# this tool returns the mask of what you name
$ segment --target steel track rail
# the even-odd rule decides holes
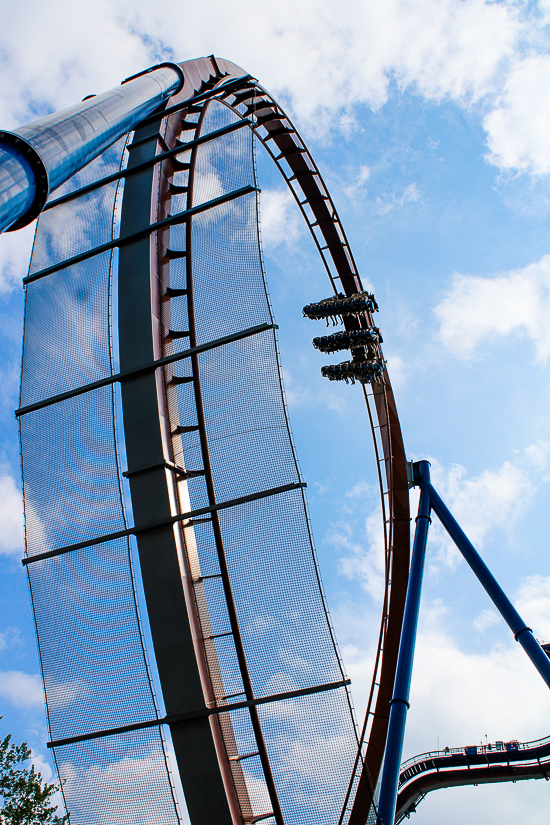
[[[226,556],[222,531],[217,510],[212,516],[212,524],[222,583],[228,612],[232,635],[246,698],[250,702],[254,702],[254,693],[243,644]],[[217,501],[212,469],[202,394],[199,358],[191,358],[193,382],[201,449],[209,504],[214,507]],[[285,825],[257,709],[252,703],[249,708],[250,717],[272,809],[277,825]],[[187,299],[190,341],[196,344],[197,338],[194,306],[193,247],[192,220],[186,225],[186,251]],[[188,187],[188,209],[193,203],[197,149],[192,150]],[[196,131],[200,133],[207,109],[205,105]]]
[[[154,374],[129,380],[121,386],[128,464],[128,476],[137,528],[147,519],[159,520],[159,527],[151,531],[138,533],[137,542],[154,650],[168,718],[176,714],[209,706],[213,699],[205,679],[207,665],[201,653],[198,617],[194,603],[192,570],[182,549],[184,529],[160,523],[180,515],[174,505],[174,473],[167,473],[163,464],[174,457],[167,451],[171,433],[166,431],[167,417],[161,389],[163,369]],[[162,208],[160,164],[156,164],[126,178],[122,205],[121,234],[125,223],[129,235],[152,221],[157,224],[150,233],[121,247],[119,265],[119,344],[121,369],[131,369],[163,354],[160,321],[159,261],[155,253],[160,232],[170,232],[171,218]],[[220,752],[223,748],[220,733],[220,723],[216,718],[201,717],[190,723],[168,722],[190,819],[198,825],[208,825],[212,821],[233,825],[244,820],[237,808],[234,789],[228,782]],[[164,128],[167,122],[160,116],[156,123],[152,121],[136,130],[135,147],[130,154],[129,167],[141,165],[158,154],[158,146],[165,146]],[[212,88],[219,78],[210,60],[202,59],[183,66],[187,80],[181,93],[171,100],[176,104]],[[206,795],[202,783],[195,780],[199,774],[209,787]],[[178,634],[166,634],[166,627],[178,627]],[[138,472],[147,464],[152,465],[148,473]]]
[[[260,758],[269,793],[272,811],[258,818],[274,818],[278,825],[284,825],[250,680],[235,607],[217,510],[218,506],[212,476],[202,396],[198,358],[191,358],[191,383],[193,387],[203,465],[203,473],[206,483],[209,505],[213,513],[210,520],[213,530],[220,572],[217,576],[222,583],[231,630],[244,689],[245,703],[252,722],[257,748],[255,752]],[[253,822],[259,819],[254,817],[240,760],[242,756],[238,749],[230,715],[215,718],[218,756],[234,820],[238,822]],[[215,647],[211,643],[212,635],[202,575],[192,578],[191,592],[196,619],[197,637],[203,641],[198,654],[203,662],[203,679],[206,692],[211,702],[218,703],[226,698],[219,695],[223,681]],[[194,315],[193,282],[192,221],[186,227],[185,261],[186,285],[184,297],[187,302],[188,316],[188,334],[190,342],[197,340]],[[158,235],[159,271],[166,299],[160,309],[161,322],[169,328],[171,324],[170,262],[166,265],[166,253],[170,245],[168,231]],[[195,127],[188,167],[188,181],[185,187],[187,208],[193,203],[194,174],[198,148],[209,136],[201,134],[205,108],[198,106],[199,118]],[[170,214],[174,168],[171,163],[163,163],[159,169],[159,206],[163,214]],[[175,113],[167,120],[165,137],[167,146],[177,142],[186,113],[177,105],[171,108]],[[165,376],[164,405],[167,413],[166,420],[170,422],[167,434],[173,455],[177,452],[173,438],[179,422],[178,405],[171,404],[167,393]],[[171,339],[161,337],[160,345],[164,354],[171,350]],[[184,530],[181,538],[183,547],[187,549],[188,536]],[[181,509],[176,483],[175,500]]]
[[[385,591],[376,661],[368,707],[354,770],[340,821],[346,817],[352,825],[364,825],[372,806],[373,790],[377,781],[383,756],[407,585],[409,554],[409,507],[405,455],[398,416],[389,378],[386,370],[384,384],[374,388],[373,397],[376,425],[366,398],[376,453],[383,512],[386,550],[385,569]],[[232,67],[240,88],[223,95],[223,102],[243,119],[251,119],[255,134],[279,169],[299,207],[322,259],[334,292],[342,291],[348,296],[363,289],[347,239],[336,210],[317,166],[291,121],[270,95],[252,78],[244,79],[242,69]],[[215,493],[209,466],[208,447],[204,425],[197,358],[192,370],[206,480],[210,502],[215,504]],[[261,731],[252,719],[276,821],[283,823],[278,815],[275,788],[270,781],[267,754],[263,752]],[[192,293],[188,297],[190,312],[190,343],[193,347],[191,218],[187,224],[186,268]],[[174,171],[173,164],[161,163],[161,180],[165,201],[160,219],[169,213],[170,187],[162,182],[162,176],[169,180]],[[217,549],[223,571],[223,539],[214,513],[213,524]],[[230,614],[234,613],[229,577],[221,572]],[[193,159],[190,162],[187,208],[192,208]],[[231,625],[239,653],[239,631],[235,613]],[[243,652],[238,658],[246,687],[246,663]],[[171,109],[185,119],[185,109],[177,102]],[[234,755],[226,753],[225,757],[234,770]],[[159,249],[166,230],[159,226]],[[349,329],[357,328],[358,324],[350,320],[344,325]],[[166,140],[167,152],[175,145]],[[176,122],[174,114],[167,124]],[[379,470],[384,463],[383,477]]]
[[[380,480],[380,495],[387,498],[387,524],[389,533],[386,552],[385,593],[375,671],[370,692],[371,698],[363,729],[363,735],[368,735],[364,757],[361,753],[363,742],[359,746],[356,770],[359,776],[352,776],[340,823],[344,819],[347,807],[350,825],[364,825],[372,805],[373,792],[381,768],[387,733],[390,703],[395,675],[408,578],[410,535],[410,514],[405,452],[397,410],[387,369],[384,374],[384,384],[374,388],[373,397],[378,425],[371,420],[372,435],[376,445],[375,425],[380,435],[386,485]],[[240,116],[253,118],[255,133],[281,172],[301,211],[320,254],[335,294],[340,290],[350,295],[363,289],[351,250],[335,206],[324,183],[320,172],[298,132],[286,114],[263,87],[251,80],[249,104],[240,92],[225,99]],[[356,328],[352,319],[345,322],[346,329]]]

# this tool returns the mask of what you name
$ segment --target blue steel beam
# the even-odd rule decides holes
[[[495,606],[512,631],[516,640],[520,643],[536,668],[546,683],[550,688],[550,660],[533,636],[532,629],[527,626],[491,573],[446,506],[430,482],[429,487],[429,493],[431,505],[441,522],[493,602]]]
[[[183,70],[175,64],[164,63],[124,82],[121,86],[61,111],[19,128],[16,133],[0,131],[0,232],[21,228],[36,218],[42,209],[49,194],[150,114],[183,87]]]
[[[400,764],[403,745],[416,638],[427,536],[430,519],[430,510],[434,511],[504,619],[546,683],[550,688],[550,659],[533,636],[532,629],[527,626],[489,570],[448,509],[430,481],[429,461],[421,461],[413,465],[413,484],[420,487],[420,497],[408,588],[390,716],[378,806],[378,822],[382,825],[394,825]]]
[[[423,461],[417,464],[420,487],[420,498],[412,554],[397,668],[392,699],[390,705],[390,714],[384,762],[381,779],[378,813],[379,821],[384,825],[393,825],[395,814],[399,775],[407,712],[409,708],[409,697],[418,621],[428,528],[430,523],[429,462]]]

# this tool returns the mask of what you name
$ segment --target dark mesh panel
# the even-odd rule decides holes
[[[247,141],[251,148],[252,134],[246,126],[227,134],[215,140],[209,141],[198,148],[193,187],[193,205],[197,205],[247,185],[254,185],[254,174],[249,155],[243,149],[243,141]],[[220,103],[213,103],[208,106],[200,136],[241,119]],[[231,212],[231,203],[225,207],[227,214]]]
[[[21,390],[21,405],[29,404],[107,376],[111,371],[109,340],[109,319],[108,314],[110,270],[112,252],[108,251],[28,284],[26,288],[26,309],[25,342],[23,357],[23,378]]]
[[[28,567],[37,623],[40,629],[40,647],[52,737],[58,739],[153,719],[156,712],[144,663],[140,637],[136,632],[136,612],[128,556],[129,550],[127,540],[120,539],[41,561]]]
[[[349,708],[344,688],[333,691],[258,706],[258,711],[283,815],[286,825],[324,825],[338,822],[345,788],[353,766],[354,753],[346,733],[349,727]],[[246,782],[254,816],[260,816],[272,810],[259,756],[253,755],[257,748],[249,716],[245,709],[229,713],[240,755],[247,756],[239,762]]]
[[[31,261],[30,274],[56,264],[111,240],[113,235],[112,215],[118,183],[113,182],[44,212],[40,218],[40,231],[37,232]]]
[[[115,199],[122,194],[123,180],[119,183],[113,182],[46,211],[41,214],[30,264],[30,274],[62,262],[62,261],[110,240],[117,233],[118,224],[114,216]],[[128,136],[124,136],[80,171],[54,191],[49,198],[50,202],[104,178],[117,172],[126,160],[125,146]]]
[[[251,805],[253,816],[259,816],[271,812],[272,808],[259,756],[257,752],[258,749],[248,711],[240,710],[227,714],[231,720],[237,746],[240,755],[246,757],[239,762]],[[273,820],[266,820],[267,825],[272,825]],[[230,701],[239,701],[239,698]]]
[[[342,673],[335,655],[324,606],[320,596],[310,539],[305,519],[301,492],[296,490],[219,512],[225,548],[242,635],[255,694],[260,696],[309,687],[317,684],[341,680]]]
[[[356,752],[349,735],[349,709],[345,689],[332,691],[259,706],[258,710],[286,825],[325,825],[332,822],[337,824]]]
[[[51,737],[55,740],[156,719],[158,714],[145,659],[127,539],[118,539],[31,563],[28,568],[45,686]],[[25,504],[27,553],[31,556],[126,529],[118,467],[113,388],[108,386],[23,415],[20,420]],[[105,252],[27,285],[21,403],[25,405],[83,385],[111,374],[114,331],[110,330],[111,252]],[[64,793],[74,825],[175,825],[179,823],[160,728],[153,728],[55,748]],[[31,271],[45,268],[111,239],[119,228],[115,204],[116,182],[46,211],[39,219]],[[57,191],[55,197],[79,188],[116,171],[120,167],[125,137]]]
[[[178,822],[172,796],[159,729],[147,729],[56,748],[55,752],[64,793],[71,816],[71,822],[80,825],[165,825]]]
[[[102,179],[117,172],[120,167],[125,165],[126,158],[124,151],[129,136],[125,135],[79,171],[60,186],[53,190],[49,197],[48,202],[53,201],[62,196],[68,194]]]
[[[197,331],[197,342],[202,343],[259,324],[272,322],[269,305],[267,301],[260,263],[256,225],[256,195],[252,193],[227,204],[220,206],[198,215],[193,220],[193,285]],[[223,310],[217,315],[212,312],[214,301],[220,298],[220,289],[223,296]]]
[[[175,214],[187,208],[187,192],[173,194],[170,201],[170,208],[171,214]],[[180,187],[187,187],[189,179],[189,170],[181,170],[174,173],[172,183]],[[189,163],[190,159],[191,150],[187,150],[177,155],[177,160],[182,163]],[[174,246],[174,248],[185,248],[185,244],[182,246]],[[185,227],[183,226],[183,234],[185,233]]]
[[[273,332],[268,331],[206,352],[199,357],[202,392],[213,475],[218,502],[277,486],[300,481],[293,453],[283,404]],[[202,469],[202,456],[198,433],[192,432],[181,435],[185,465],[190,469]],[[196,419],[193,386],[184,384],[170,390],[177,393],[180,401],[180,419],[183,425],[193,424]],[[197,508],[207,505],[205,484],[202,478],[191,479],[188,484],[192,507]]]
[[[296,490],[223,510],[219,513],[225,551],[242,638],[255,695],[259,697],[342,680],[342,673],[333,646],[324,606],[320,596],[316,569],[300,490]],[[205,578],[201,584],[200,598],[207,604],[211,634],[226,634],[231,628],[220,578]],[[217,576],[219,568],[211,527],[205,524],[194,527],[201,576]],[[227,692],[239,682],[237,659],[229,655],[232,644],[230,635],[215,640],[221,676]]]
[[[267,300],[258,241],[256,195],[253,193],[193,217],[193,286],[198,344],[262,323],[272,323],[270,308]],[[245,127],[198,148],[193,191],[193,205],[255,183],[252,159],[252,136],[249,128]],[[237,120],[237,116],[220,103],[211,103],[204,120],[203,131],[212,131]],[[215,306],[221,307],[219,312],[213,312]]]
[[[113,427],[112,392],[111,387],[105,387],[21,416],[21,433],[26,525],[27,551],[32,555],[104,535],[125,528],[120,498]]]

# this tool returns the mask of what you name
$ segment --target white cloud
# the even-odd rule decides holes
[[[31,225],[15,232],[5,232],[0,237],[0,294],[4,294],[21,285],[22,280],[27,274],[36,225],[33,221]]]
[[[498,614],[492,609],[484,609],[472,623],[474,629],[481,633],[498,623],[501,620]]]
[[[443,818],[446,825],[462,825],[466,821],[477,823],[515,823],[520,822],[524,825],[540,825],[546,821],[548,810],[548,787],[545,781],[484,784],[445,789],[428,795],[419,808],[422,825],[440,825]]]
[[[487,732],[489,742],[514,738],[525,741],[548,735],[544,720],[550,710],[550,696],[547,688],[520,646],[514,642],[485,652],[466,652],[448,635],[439,631],[419,633],[411,691],[411,710],[409,714],[406,756],[436,748],[436,735],[440,735],[441,746],[456,747],[480,742]]]
[[[491,635],[485,647],[478,639],[474,648],[469,650],[441,628],[448,609],[440,599],[430,603],[423,602],[412,683],[411,708],[408,717],[404,758],[436,748],[439,736],[440,747],[457,747],[486,741],[517,739],[527,741],[546,736],[548,732],[541,721],[550,709],[548,690],[521,648],[511,639],[495,644]],[[448,469],[432,460],[432,477],[436,487],[478,549],[482,547],[489,530],[502,527],[502,514],[506,512],[506,530],[529,504],[530,497],[547,469],[548,443],[534,444],[497,470],[488,469],[475,477],[469,477],[465,469],[456,465]],[[359,540],[350,527],[348,534],[340,528],[341,545],[347,550],[343,571],[359,580],[374,597],[376,577],[380,584],[382,547],[375,548],[376,532]],[[354,627],[348,635],[349,644],[344,651],[348,672],[351,676],[355,706],[364,707],[372,673],[374,633]],[[550,577],[534,576],[526,579],[519,590],[515,603],[521,615],[540,639],[550,638]],[[430,530],[428,559],[432,566],[442,561],[452,567],[457,559],[454,551],[435,518]],[[483,609],[471,624],[479,635],[502,621],[493,609]],[[433,815],[427,807],[426,823],[440,822],[443,799],[434,799]],[[491,797],[497,811],[507,821],[506,804],[499,798]],[[448,822],[458,823],[459,817]]]
[[[0,696],[17,707],[28,708],[43,706],[44,702],[44,698],[42,682],[38,675],[31,675],[17,671],[0,671]]]
[[[287,244],[291,245],[296,243],[302,232],[302,226],[303,222],[299,214],[294,198],[288,190],[275,190],[263,189],[260,196],[260,207],[261,223],[262,245],[268,251],[276,247]]]
[[[379,214],[386,214],[396,208],[402,207],[406,204],[421,201],[421,197],[416,184],[413,183],[406,186],[401,193],[394,192],[388,193],[384,193],[376,197],[376,202]]]
[[[504,170],[530,171],[536,174],[547,174],[550,170],[550,55],[539,55],[517,62],[509,73],[502,93],[495,108],[485,117],[483,124],[488,134],[489,160]]]
[[[140,70],[150,64],[154,46],[147,47],[140,36],[132,31],[128,19],[124,20],[119,7],[104,0],[80,3],[77,8],[67,0],[54,0],[49,6],[29,0],[24,0],[19,6],[7,6],[3,9],[2,70],[5,81],[0,98],[0,115],[5,128],[13,128],[19,123],[35,119],[57,109],[72,105],[88,94],[104,91],[118,84],[130,72]]]
[[[118,84],[123,77],[161,59],[188,59],[213,52],[240,64],[276,94],[289,101],[303,128],[316,136],[333,127],[346,134],[355,128],[353,109],[358,103],[377,109],[387,101],[392,83],[438,102],[448,97],[463,106],[499,95],[494,112],[488,113],[486,122],[493,161],[504,166],[519,162],[519,168],[548,169],[550,151],[545,148],[543,135],[533,137],[548,92],[547,67],[542,30],[536,18],[511,1],[498,3],[481,0],[389,0],[385,2],[349,0],[343,5],[324,0],[280,0],[278,4],[258,3],[252,8],[241,0],[229,5],[218,2],[205,9],[169,1],[168,6],[128,0],[83,2],[76,6],[67,0],[54,0],[46,5],[24,0],[21,4],[4,9],[2,47],[3,95],[0,99],[0,116],[6,128],[75,102],[91,92],[106,90]],[[532,54],[521,59],[527,43]],[[52,19],[63,21],[63,25],[51,26]],[[171,26],[165,25],[168,8]],[[539,105],[529,106],[530,99],[539,101]]]
[[[539,470],[531,466],[530,453],[522,452],[514,462],[505,461],[499,470],[487,469],[475,477],[468,477],[466,468],[455,463],[448,471],[435,459],[431,459],[431,477],[435,487],[470,540],[479,552],[483,549],[485,536],[491,529],[504,527],[508,531],[528,507],[536,489],[536,483],[539,478]],[[441,563],[453,569],[461,555],[447,535],[439,521],[435,517],[430,530],[428,562],[432,570],[438,568]]]
[[[304,408],[316,409],[322,406],[341,414],[347,410],[347,402],[345,396],[338,392],[331,383],[325,380],[321,382],[311,382],[311,367],[306,364],[308,370],[307,374],[299,365],[295,372],[290,372],[287,367],[283,367],[283,379],[285,395],[285,399],[289,409]],[[289,357],[285,360],[288,364]]]
[[[10,475],[3,473],[0,477],[0,555],[23,554],[24,538],[22,496],[14,480]]]
[[[522,617],[533,630],[536,637],[543,641],[550,641],[550,578],[540,575],[528,576],[520,588],[515,600],[515,606]]]
[[[19,628],[13,627],[8,627],[4,632],[0,632],[0,650],[4,650],[21,643],[21,633]]]
[[[44,755],[32,751],[32,756],[30,761],[34,766],[36,771],[41,773],[43,779],[48,783],[55,782],[53,771],[51,766]],[[59,805],[61,801],[60,795],[55,794],[54,803]]]
[[[395,389],[403,386],[407,381],[408,376],[407,367],[402,357],[397,354],[390,354],[386,356],[388,373],[390,377],[392,387]]]
[[[346,491],[345,496],[352,499],[356,498],[363,499],[367,494],[372,493],[372,486],[363,480],[357,482],[351,490]]]
[[[415,85],[422,94],[437,100],[449,95],[457,99],[477,99],[493,89],[500,65],[513,51],[518,33],[517,13],[512,5],[487,3],[482,0],[421,0],[413,4],[403,0],[392,0],[383,4],[350,0],[342,8],[324,0],[305,0],[297,6],[292,0],[282,0],[277,4],[257,4],[253,11],[239,3],[229,8],[220,4],[205,27],[201,14],[175,5],[171,10],[172,29],[166,30],[163,10],[151,5],[124,3],[118,6],[120,12],[133,17],[134,29],[163,39],[174,49],[183,41],[193,55],[212,51],[239,62],[276,92],[283,90],[292,95],[294,107],[302,119],[347,107],[357,100],[378,108],[387,98],[391,75],[403,86]]]
[[[343,187],[343,192],[347,198],[354,198],[365,193],[367,188],[366,186],[371,174],[371,168],[365,165],[360,165],[358,171],[354,177],[353,182]]]
[[[364,533],[356,538],[352,523],[344,521],[335,526],[326,537],[325,541],[343,554],[340,559],[340,569],[342,574],[351,579],[358,578],[365,590],[377,604],[381,602],[384,590],[385,565],[384,542],[380,512],[378,508],[364,520]]]
[[[468,478],[466,468],[455,463],[446,473],[438,462],[432,460],[432,478],[435,486],[452,506],[454,515],[469,533],[474,541],[481,545],[485,534],[490,527],[501,522],[503,512],[506,512],[508,525],[515,520],[524,506],[520,501],[522,495],[526,497],[533,493],[533,487],[527,471],[508,461],[504,462],[501,468],[497,470],[486,469],[479,476]]]
[[[541,480],[545,479],[550,444],[540,441],[518,454],[513,461],[505,461],[499,469],[486,469],[476,477],[469,477],[465,467],[454,463],[448,470],[436,459],[430,458],[432,481],[450,510],[478,551],[482,551],[485,538],[489,530],[503,528],[502,515],[506,514],[505,526],[508,531],[527,509]],[[347,577],[359,580],[366,592],[379,604],[382,597],[384,578],[384,548],[381,518],[379,506],[365,518],[362,530],[357,530],[353,488],[346,495],[353,505],[332,528],[325,538],[325,542],[334,547],[340,554],[340,572]],[[442,567],[454,569],[461,556],[437,518],[434,518],[430,529],[427,560],[429,570],[436,572]],[[411,513],[416,511],[417,497],[415,489],[411,494]]]
[[[538,262],[523,268],[487,278],[469,275],[455,274],[447,294],[434,310],[440,325],[439,336],[444,345],[457,356],[464,358],[473,357],[483,343],[489,343],[499,337],[512,334],[527,336],[534,343],[538,361],[546,361],[550,353],[550,255],[546,255]]]
[[[438,628],[438,619],[446,609],[438,602],[423,607],[417,642],[403,759],[436,749],[438,738],[440,747],[457,747],[485,742],[485,733],[490,741],[515,739],[528,741],[547,736],[545,721],[550,710],[550,695],[546,686],[519,645],[513,639],[492,648],[468,650],[449,634]],[[374,637],[361,627],[356,629],[357,646],[344,649],[347,671],[351,678],[355,706],[361,711],[365,704],[372,673],[373,661],[372,650],[365,649],[365,641],[371,642]],[[433,800],[438,816],[430,817],[428,808],[420,807],[420,814],[429,813],[425,821],[430,824],[440,822],[446,797]],[[501,799],[496,799],[496,810],[504,815],[502,821],[509,822]],[[444,817],[455,825],[462,819]],[[527,616],[527,605],[520,605]]]

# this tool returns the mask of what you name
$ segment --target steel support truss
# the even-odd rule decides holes
[[[400,767],[407,715],[418,622],[425,557],[431,511],[435,513],[481,584],[542,677],[550,688],[550,660],[520,616],[431,483],[429,461],[421,461],[412,464],[412,485],[420,487],[420,495],[403,624],[395,682],[391,705],[386,748],[382,772],[377,817],[378,825],[393,825],[395,819]]]

